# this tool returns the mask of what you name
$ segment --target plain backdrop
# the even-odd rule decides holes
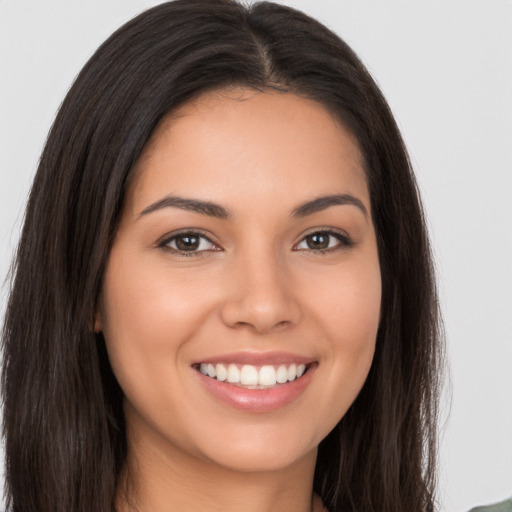
[[[512,495],[512,60],[512,0],[431,0],[420,2],[405,0],[292,0],[281,2],[301,9],[328,25],[351,45],[367,65],[389,101],[411,153],[426,208],[437,264],[451,370],[451,384],[444,395],[440,486],[443,511],[461,512],[475,505],[497,501]],[[122,23],[159,1],[141,0],[0,0],[0,279],[4,280],[21,226],[25,201],[44,141],[55,114],[75,75],[102,41]],[[5,308],[6,286],[0,301],[0,316]]]

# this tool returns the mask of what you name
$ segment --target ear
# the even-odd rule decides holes
[[[97,334],[103,331],[103,323],[101,309],[100,302],[99,300],[96,306],[94,317],[94,333]]]
[[[94,333],[96,334],[100,333],[103,329],[102,321],[101,319],[101,315],[98,311],[95,315],[94,324]]]

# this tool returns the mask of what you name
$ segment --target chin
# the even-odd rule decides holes
[[[209,460],[217,465],[233,471],[242,472],[258,472],[279,471],[296,464],[299,460],[312,457],[316,457],[317,447],[321,439],[316,440],[309,434],[305,432],[291,432],[281,426],[277,432],[267,428],[249,427],[235,433],[231,431],[225,431],[223,437],[217,442],[198,447],[201,454]]]
[[[257,451],[253,449],[249,450],[232,450],[228,453],[218,454],[212,454],[209,459],[217,465],[234,472],[245,473],[254,473],[279,472],[297,464],[300,460],[312,457],[316,458],[317,446],[305,452],[294,452],[287,450],[282,450],[275,447],[270,447]]]

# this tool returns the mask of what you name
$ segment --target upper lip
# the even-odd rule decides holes
[[[231,364],[244,364],[257,366],[268,365],[291,364],[309,364],[315,362],[315,358],[287,352],[279,351],[260,352],[248,351],[243,351],[218,355],[195,361],[193,364],[196,365],[201,363],[212,364],[220,363]]]

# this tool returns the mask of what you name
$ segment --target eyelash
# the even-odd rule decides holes
[[[316,235],[321,235],[336,239],[338,242],[335,246],[322,249],[305,249],[306,251],[318,254],[324,254],[334,252],[339,250],[348,249],[354,245],[354,243],[346,233],[330,228],[316,228],[316,229],[306,234],[300,241],[296,246],[297,246],[306,241],[307,238]]]
[[[157,247],[183,257],[202,257],[203,253],[211,250],[218,251],[222,250],[213,243],[208,236],[199,231],[188,230],[181,232],[175,233],[171,236],[165,238],[157,244]],[[353,241],[344,233],[330,228],[317,228],[304,236],[294,248],[295,251],[302,251],[320,254],[324,254],[350,248],[354,245]],[[207,249],[188,251],[168,246],[174,241],[174,242],[180,237],[184,237],[188,235],[190,237],[199,238],[211,245],[214,249]],[[336,239],[338,242],[335,246],[322,249],[295,249],[309,237],[314,235],[321,235]]]
[[[189,251],[181,250],[177,248],[170,247],[169,244],[181,237],[189,236],[190,237],[199,238],[203,241],[206,240],[211,246],[216,248],[212,250],[218,251],[220,250],[215,244],[215,243],[211,241],[209,237],[204,234],[200,231],[196,230],[188,230],[176,233],[171,236],[165,238],[156,245],[160,248],[183,257],[198,257],[202,256],[205,251],[213,249],[205,249],[198,251]]]

